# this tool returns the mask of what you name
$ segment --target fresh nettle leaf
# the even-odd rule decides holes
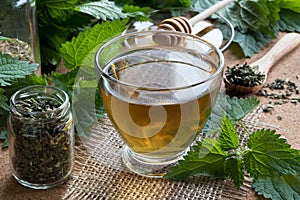
[[[263,129],[250,135],[247,145],[251,150],[247,151],[244,157],[245,167],[248,172],[254,177],[258,178],[261,177],[263,178],[281,174],[289,174],[296,175],[300,173],[300,155],[298,150],[292,149],[285,139],[281,138],[279,134],[275,134],[275,130]]]
[[[180,160],[177,166],[173,167],[169,173],[164,176],[166,178],[171,178],[177,180],[186,180],[189,176],[198,175],[203,174],[201,175],[211,176],[217,178],[224,178],[225,173],[224,172],[224,164],[227,154],[221,147],[217,140],[211,138],[207,138],[197,143],[197,145],[192,148],[184,158],[184,160]]]
[[[127,17],[126,16],[122,11],[122,9],[116,5],[115,4],[114,2],[106,0],[102,0],[102,1],[93,2],[89,2],[82,4],[77,5],[76,7],[80,12],[85,13],[94,17],[97,19],[107,20],[108,19],[113,20],[123,18]]]
[[[243,183],[244,181],[244,170],[243,161],[238,157],[231,157],[227,159],[226,158],[224,165],[225,171],[227,176],[232,180],[235,185],[238,190]]]
[[[282,1],[278,0],[237,0],[217,12],[220,15],[228,19],[232,24],[235,29],[235,35],[233,42],[237,43],[241,48],[245,56],[250,57],[255,53],[259,52],[261,48],[270,41],[270,39],[275,37],[279,31],[299,31],[300,25],[297,20],[299,19],[300,13],[299,2],[294,0],[286,0]],[[192,0],[191,8],[200,12],[210,7],[221,0]],[[211,16],[219,22],[223,21],[218,15]],[[226,28],[229,29],[229,26],[222,26],[222,29]]]
[[[231,98],[227,95],[225,95],[219,94],[217,98],[216,102],[212,110],[212,112],[202,131],[203,134],[209,135],[214,132],[218,130],[219,130],[221,121],[222,118],[224,113],[230,118],[233,123],[234,123],[243,118],[248,114],[255,108],[256,108],[259,103],[258,99],[254,97],[241,98],[233,97]]]
[[[300,16],[300,12],[298,13],[295,12],[290,10],[285,9],[281,9],[280,14],[280,19],[278,22],[278,29],[283,32],[287,31],[290,32],[300,32],[300,27],[299,22]]]
[[[13,58],[11,57],[7,54],[2,54],[0,51],[0,86],[8,86],[10,85],[18,79],[20,78],[24,78],[26,75],[30,75],[31,74],[37,69],[38,65],[39,64],[32,63],[34,64],[29,64],[29,62],[25,61],[19,61],[18,58]]]
[[[80,33],[76,38],[73,38],[71,42],[68,42],[62,45],[61,52],[64,58],[65,66],[71,70],[69,73],[61,75],[53,73],[53,82],[66,90],[72,99],[73,111],[76,127],[77,134],[81,136],[88,136],[91,130],[91,127],[98,118],[104,116],[103,112],[104,110],[102,103],[97,96],[97,87],[94,65],[94,57],[97,49],[102,43],[115,35],[120,34],[126,27],[127,19],[123,20],[108,21],[95,25],[92,29],[87,29],[84,33]]]
[[[39,0],[37,4],[38,6],[38,8],[40,8],[49,13],[50,16],[54,19],[66,20],[74,11],[75,5],[81,0],[65,0],[67,1],[59,0]]]
[[[298,0],[281,0],[280,5],[281,8],[288,9],[298,13],[300,13],[300,5]]]
[[[47,78],[44,76],[38,76],[35,74],[31,74],[33,75],[26,76],[25,78],[19,79],[10,86],[5,89],[6,95],[6,96],[10,97],[12,95],[20,89],[28,86],[35,85],[48,85]]]
[[[75,11],[78,0],[74,0],[70,1],[66,0],[53,1],[37,0],[37,20],[39,32],[40,42],[40,48],[42,60],[42,71],[48,73],[46,72],[51,72],[51,68],[55,69],[58,64],[62,59],[59,53],[60,46],[74,36],[77,35],[78,31],[82,31],[85,27],[89,27],[92,23],[92,16],[87,15],[81,12]]]
[[[265,3],[267,1],[257,3],[254,1],[251,0],[247,1],[236,1],[232,4],[229,5],[220,13],[224,16],[231,19],[231,23],[233,24],[234,28],[238,28],[241,32],[248,32],[246,31],[251,30],[257,31],[262,27],[264,27],[268,26],[268,8]]]
[[[149,7],[142,7],[142,8],[138,6],[128,5],[124,5],[123,8],[123,12],[127,14],[126,15],[132,19],[133,17],[133,21],[150,21],[152,20],[148,17],[147,16],[153,9]]]
[[[235,174],[235,170],[239,173],[242,168],[241,164],[237,156],[239,153],[227,152],[230,150],[237,150],[239,143],[236,132],[233,128],[233,125],[229,118],[224,115],[223,116],[221,124],[222,124],[222,128],[219,139],[205,138],[204,140],[197,142],[197,145],[193,146],[191,151],[189,151],[183,160],[179,161],[177,166],[173,167],[169,173],[164,178],[170,178],[178,180],[186,180],[189,176],[198,175],[203,175],[210,176],[216,178],[224,178],[229,175],[239,187],[241,184],[241,174]],[[228,169],[232,167],[231,171],[226,171],[226,167]],[[238,167],[237,169],[233,167]]]
[[[222,0],[191,0],[191,3],[190,8],[193,10],[197,10],[195,11],[201,12],[207,9]]]
[[[283,175],[279,176],[279,175],[273,177],[269,177],[265,179],[259,178],[253,180],[252,188],[253,187],[254,188],[258,195],[262,195],[266,198],[274,199],[279,200],[293,200],[300,199],[300,176],[294,176],[289,174],[287,175]]]
[[[220,135],[218,141],[223,150],[227,151],[235,149],[237,149],[239,145],[239,138],[236,130],[232,122],[231,122],[229,117],[224,116],[222,122],[221,126]]]
[[[95,84],[90,81],[82,81],[80,87],[75,87],[73,91],[72,102],[72,109],[74,120],[76,131],[77,134],[82,137],[86,137],[90,135],[92,126],[93,126],[96,121],[106,116],[105,112],[100,95],[98,90],[95,86]]]
[[[230,164],[234,164],[231,158],[237,160],[236,166],[240,164],[238,156],[236,158],[237,153],[228,152],[228,150],[234,150],[238,148],[239,142],[237,136],[236,131],[232,129],[233,125],[229,118],[224,114],[221,122],[222,128],[220,136],[217,140],[212,138],[207,138],[201,141],[197,142],[197,145],[193,146],[191,151],[189,151],[183,160],[179,161],[178,165],[172,168],[170,172],[164,177],[178,180],[182,180],[186,179],[190,176],[195,175],[203,175],[210,176],[216,178],[223,178],[229,175],[234,179],[236,184],[239,185],[241,184],[240,174],[236,175],[233,171],[226,171],[226,167],[228,168]],[[243,168],[239,166],[238,170]]]
[[[257,191],[267,197],[274,197],[277,199],[276,192],[288,194],[287,191],[294,195],[297,194],[291,190],[299,191],[300,188],[295,186],[297,182],[299,186],[300,162],[300,151],[291,148],[284,138],[280,138],[280,134],[275,134],[275,132],[267,129],[262,129],[255,132],[250,135],[246,147],[240,146],[237,136],[236,130],[234,130],[234,123],[228,116],[223,115],[221,126],[220,135],[218,139],[206,138],[198,142],[187,154],[184,159],[179,161],[177,166],[172,167],[170,172],[165,175],[165,178],[171,178],[177,180],[184,180],[191,176],[198,175],[204,175],[216,178],[229,177],[238,189],[243,184],[245,172],[247,172],[257,181],[253,184]],[[250,132],[243,126],[242,126],[246,132]],[[272,196],[267,192],[272,191]]]
[[[51,81],[55,84],[55,86],[60,88],[64,90],[68,95],[70,100],[72,100],[73,85],[74,85],[77,73],[78,73],[79,67],[77,67],[66,73],[57,73],[53,72],[52,75]]]
[[[9,87],[1,88],[0,89],[0,127],[6,127],[6,123],[9,112],[9,107],[8,102],[10,97],[18,90],[27,86],[34,85],[46,85],[47,83],[46,79],[42,76],[38,76],[34,74],[30,75],[24,77],[26,78],[20,78],[15,80]]]
[[[72,68],[80,66],[87,60],[86,58],[92,55],[93,56],[95,55],[97,48],[100,45],[109,38],[121,33],[126,27],[127,19],[123,20],[107,21],[101,24],[97,24],[92,28],[80,33],[76,38],[73,38],[71,42],[67,42],[61,46],[63,47],[60,50],[60,51],[64,58],[66,68]],[[93,67],[93,60],[91,60],[91,64]]]
[[[229,96],[225,96],[226,100],[226,112],[229,117],[234,123],[242,119],[248,114],[252,111],[259,105],[259,101],[256,97],[252,97],[242,98],[234,97],[230,98]]]
[[[82,67],[77,67],[67,73],[63,74],[57,73],[52,73],[51,81],[55,83],[55,87],[56,86],[64,90],[69,96],[70,100],[72,103],[72,111],[76,130],[76,134],[81,137],[86,137],[90,135],[92,127],[96,121],[106,116],[105,110],[97,86],[95,70],[89,66],[80,66]]]
[[[242,33],[242,32],[236,30],[234,34],[235,34],[235,36],[233,40],[233,42],[237,43],[242,49],[244,55],[250,57],[254,55],[254,53],[259,52],[260,49],[271,40],[271,37],[269,37],[259,32],[250,31],[246,33]]]

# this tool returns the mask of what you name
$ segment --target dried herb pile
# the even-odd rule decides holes
[[[29,61],[33,63],[34,61],[33,52],[30,44],[27,43],[23,41],[16,39],[1,39],[0,37],[0,52],[10,55],[12,57],[17,57],[22,61]]]
[[[265,77],[266,76],[259,71],[258,70],[258,66],[250,66],[246,63],[242,65],[240,65],[238,64],[232,67],[228,67],[225,72],[225,75],[227,79],[228,80],[232,83],[236,85],[238,85],[246,87],[252,87],[263,84]]]

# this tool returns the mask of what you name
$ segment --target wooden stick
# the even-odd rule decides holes
[[[190,19],[189,22],[190,22],[192,26],[196,24],[198,22],[207,18],[216,12],[220,9],[223,8],[230,3],[234,1],[235,0],[225,0],[221,1],[217,3],[211,7],[198,14]]]
[[[274,66],[274,64],[288,53],[300,45],[300,34],[298,33],[287,33],[262,57],[258,60],[251,64],[248,65],[253,66],[259,66],[259,70],[267,75],[268,71]]]

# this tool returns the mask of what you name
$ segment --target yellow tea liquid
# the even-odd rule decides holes
[[[129,55],[125,55],[106,66],[105,71],[112,77],[130,85],[114,84],[106,80],[100,80],[99,87],[107,113],[112,122],[124,141],[134,152],[150,158],[162,158],[172,156],[179,154],[187,148],[192,143],[204,124],[210,113],[219,88],[211,85],[209,83],[197,84],[198,82],[206,80],[212,74],[216,71],[216,67],[210,63],[206,62],[194,55],[191,55],[186,52],[177,52],[161,50],[148,50],[143,52],[133,53]],[[172,58],[172,62],[166,60],[165,55]],[[152,61],[154,56],[156,61]],[[201,63],[201,67],[196,66]],[[148,56],[152,56],[151,60]]]

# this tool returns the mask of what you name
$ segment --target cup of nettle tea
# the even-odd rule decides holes
[[[204,125],[210,114],[220,88],[224,63],[224,59],[220,50],[201,38],[192,35],[176,32],[159,30],[161,31],[148,31],[123,34],[113,38],[102,45],[97,52],[95,59],[95,64],[98,76],[98,85],[106,111],[112,123],[124,142],[122,157],[124,164],[132,171],[140,175],[151,177],[162,177],[167,171],[169,166],[175,163],[186,153]]]
[[[47,189],[64,183],[70,176],[73,168],[74,158],[74,129],[72,115],[68,95],[60,89],[55,87],[39,85],[34,85],[22,89],[16,92],[10,99],[10,114],[8,120],[8,129],[9,151],[10,165],[13,177],[22,185],[30,188],[39,189]]]

